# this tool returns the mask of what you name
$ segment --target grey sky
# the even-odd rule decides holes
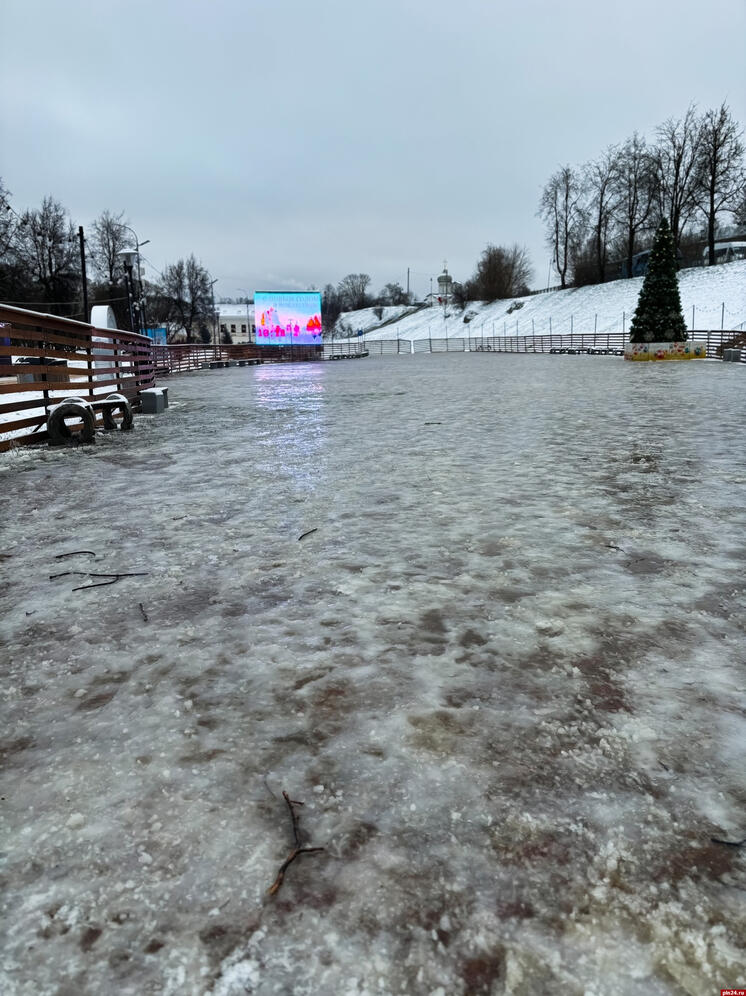
[[[67,206],[75,223],[87,225],[104,209],[125,210],[156,270],[193,251],[218,280],[217,294],[238,297],[239,289],[294,288],[335,283],[348,272],[368,272],[375,291],[388,281],[404,282],[410,266],[413,290],[422,295],[446,258],[456,279],[469,277],[486,242],[525,244],[535,267],[534,286],[546,285],[549,256],[536,210],[541,188],[557,165],[582,163],[637,130],[650,137],[663,119],[682,116],[691,101],[706,109],[727,100],[740,124],[746,124],[746,0],[628,0],[623,4],[570,0],[560,4],[543,0],[356,0],[217,0],[211,3],[186,0],[2,0],[0,7],[1,62],[0,171],[17,210],[37,206],[50,193]]]

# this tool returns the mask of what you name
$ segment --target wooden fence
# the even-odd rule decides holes
[[[259,360],[263,362],[289,362],[318,360],[322,358],[322,347],[310,345],[284,346],[267,346],[251,343],[226,345],[180,344],[154,345],[153,352],[157,376],[187,372],[201,368],[211,362],[225,362],[235,360]]]
[[[103,329],[67,319],[0,305],[0,452],[17,445],[47,439],[46,425],[49,408],[66,397],[73,396],[92,401],[114,392],[124,394],[135,408],[139,406],[139,390],[155,386],[151,341],[146,337],[114,329]]]

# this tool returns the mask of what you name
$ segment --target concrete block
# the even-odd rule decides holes
[[[165,410],[166,404],[162,390],[157,388],[142,390],[140,396],[142,404],[142,414],[162,414]]]

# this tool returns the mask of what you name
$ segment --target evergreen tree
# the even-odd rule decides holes
[[[677,264],[672,235],[667,219],[663,218],[658,227],[650,255],[647,271],[630,328],[630,341],[634,343],[653,342],[678,342],[687,340],[688,335],[681,305],[677,274]]]

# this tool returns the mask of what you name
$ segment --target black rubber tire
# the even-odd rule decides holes
[[[120,410],[122,414],[122,421],[119,427],[114,418],[112,409],[108,408],[103,408],[103,416],[104,428],[108,430],[116,430],[118,427],[122,431],[127,431],[131,429],[133,424],[133,417],[131,407],[129,401],[121,394],[114,393],[107,397],[106,401],[118,401]]]
[[[76,402],[64,402],[56,407],[49,416],[47,423],[47,429],[50,445],[55,446],[64,445],[72,441],[73,435],[65,423],[65,417],[79,417],[83,423],[82,429],[74,435],[77,441],[84,444],[91,444],[95,442],[95,415],[93,410],[90,406]]]

